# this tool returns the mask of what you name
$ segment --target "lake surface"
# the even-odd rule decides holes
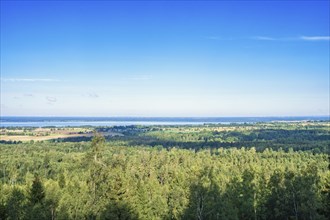
[[[75,126],[104,126],[137,125],[188,125],[211,124],[219,124],[242,123],[273,122],[271,121],[291,121],[324,120],[329,120],[329,116],[310,116],[288,117],[25,117],[3,116],[0,119],[0,127],[39,127],[54,126],[58,127]]]

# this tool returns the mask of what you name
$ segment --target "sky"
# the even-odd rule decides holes
[[[330,34],[329,19],[330,9],[329,1],[285,1],[113,1],[1,1],[1,116],[107,116],[176,117],[277,116],[329,116]]]

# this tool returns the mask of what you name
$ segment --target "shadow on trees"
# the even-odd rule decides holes
[[[41,219],[39,220],[48,219],[72,219],[72,216],[70,217],[67,209],[62,207],[60,211],[54,201],[46,200],[45,201],[42,197],[42,201],[34,201],[38,196],[38,192],[30,196],[26,197],[21,189],[15,188],[12,192],[6,204],[0,204],[0,219]],[[138,215],[130,206],[130,205],[122,201],[110,201],[106,206],[104,211],[96,215],[92,213],[85,215],[83,219],[93,219],[116,220],[133,220],[138,219]]]
[[[214,219],[218,220],[223,219],[229,220],[248,219],[262,219],[257,214],[258,207],[255,204],[255,196],[253,179],[255,174],[245,169],[241,179],[234,177],[223,190],[220,188],[215,180],[213,180],[212,174],[207,177],[204,175],[195,183],[190,188],[190,195],[188,208],[186,210],[183,215],[183,219],[195,219],[199,220]]]
[[[205,219],[223,219],[221,215],[224,213],[223,206],[223,198],[220,192],[217,188],[213,186],[209,187],[204,186],[200,183],[194,183],[190,188],[190,196],[189,200],[190,202],[182,217],[182,218],[187,220],[192,219],[196,219],[200,220]]]
[[[100,218],[100,219],[109,220],[133,220],[138,219],[138,215],[137,214],[130,206],[130,205],[122,201],[113,202],[115,201],[113,201],[106,205],[106,210],[101,213]]]
[[[219,148],[229,148],[233,147],[240,148],[244,147],[249,148],[253,147],[259,152],[263,151],[266,147],[275,150],[281,149],[288,152],[291,147],[295,151],[301,150],[304,151],[315,151],[316,153],[323,152],[329,152],[329,144],[328,142],[330,135],[322,130],[309,130],[299,129],[295,130],[279,129],[260,129],[245,133],[246,132],[233,131],[201,133],[197,133],[193,138],[198,140],[188,139],[191,137],[185,137],[185,140],[165,139],[161,137],[142,135],[141,134],[148,134],[148,129],[141,129],[133,126],[131,127],[107,128],[98,128],[98,130],[103,132],[110,131],[120,132],[125,135],[122,137],[106,137],[107,141],[125,141],[132,146],[152,146],[150,147],[161,146],[164,148],[170,148],[175,147],[185,149],[193,149],[197,150]],[[91,141],[92,137],[83,137],[77,137],[59,138],[50,141],[52,142],[74,142]]]
[[[311,166],[302,173],[298,174],[291,171],[274,171],[268,183],[264,182],[258,178],[256,172],[246,169],[240,177],[233,177],[231,181],[226,185],[225,189],[221,189],[213,179],[212,174],[202,175],[196,182],[191,185],[190,190],[189,204],[183,215],[182,219],[210,220],[231,219],[235,220],[264,219],[276,220],[285,219],[305,220],[310,219],[329,219],[327,203],[320,203],[320,201],[325,200],[329,197],[329,191],[326,191],[321,200],[317,194],[317,186],[319,179],[317,175],[317,171]]]
[[[128,141],[129,146],[145,146],[158,147],[160,146],[167,149],[175,147],[182,149],[193,149],[197,151],[205,149],[212,149],[223,148],[227,149],[235,147],[239,149],[244,147],[245,148],[250,148],[254,147],[257,152],[263,152],[266,148],[274,150],[283,150],[288,153],[291,148],[295,151],[312,151],[317,153],[324,152],[326,153],[328,150],[328,143],[324,143],[323,146],[320,142],[316,147],[315,143],[310,145],[310,142],[296,143],[289,143],[281,142],[280,140],[276,141],[270,141],[266,143],[266,141],[247,141],[229,142],[215,141],[191,142],[193,141],[185,142],[180,142],[169,140],[161,140],[156,138],[150,137],[142,138],[130,139],[120,138],[124,141]]]

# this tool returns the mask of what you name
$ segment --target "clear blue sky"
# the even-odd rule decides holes
[[[68,2],[62,1],[1,1],[1,115],[6,116],[18,115],[26,116],[284,116],[329,115],[329,42],[329,1],[183,1],[158,2],[144,1],[139,2],[73,1]]]

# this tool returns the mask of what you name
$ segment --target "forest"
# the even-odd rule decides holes
[[[93,137],[88,136],[61,138],[44,141],[1,141],[0,146],[0,219],[153,219],[275,219],[330,219],[330,166],[329,161],[330,133],[328,121],[258,123],[250,124],[215,124],[171,126],[127,126],[95,127]],[[107,133],[115,133],[120,135],[103,136]]]

